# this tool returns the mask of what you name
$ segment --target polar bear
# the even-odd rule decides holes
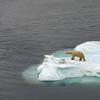
[[[79,57],[80,59],[78,60],[83,61],[81,60],[86,61],[85,58],[84,54],[80,51],[76,50],[68,50],[70,51],[66,51],[65,54],[71,54],[72,56],[72,58],[70,59],[74,60],[76,58],[74,57]]]

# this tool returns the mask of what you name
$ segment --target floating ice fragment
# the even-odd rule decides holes
[[[70,60],[70,59],[67,55],[62,57],[63,56],[59,57],[55,57],[54,55],[45,55],[45,58],[43,63],[39,66],[37,70],[39,74],[39,75],[38,79],[44,81],[61,80],[67,78],[75,77],[92,76],[100,77],[100,41],[88,41],[90,42],[86,42],[79,45],[75,47],[75,50],[79,50],[84,52],[82,53],[85,53],[86,58],[86,62],[82,61],[76,61]]]

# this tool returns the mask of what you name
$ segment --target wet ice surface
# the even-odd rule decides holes
[[[38,65],[36,65],[23,72],[23,76],[26,81],[30,83],[43,84],[63,84],[65,85],[71,83],[69,84],[78,83],[82,83],[80,84],[87,83],[100,83],[100,55],[99,51],[100,45],[99,46],[100,42],[98,41],[90,41],[92,42],[87,42],[82,44],[75,47],[76,50],[80,50],[85,53],[86,61],[87,62],[81,61],[74,61],[70,60],[70,56],[64,54],[65,51],[71,49],[69,48],[64,50],[60,50],[55,52],[51,54],[53,56],[47,55],[46,55],[42,64]],[[66,62],[63,64],[59,63],[59,62],[62,58],[65,59]],[[49,59],[46,58],[50,57],[49,58]]]

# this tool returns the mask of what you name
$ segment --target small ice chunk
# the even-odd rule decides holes
[[[45,59],[43,60],[46,62],[52,62],[54,57],[53,55],[44,55]]]

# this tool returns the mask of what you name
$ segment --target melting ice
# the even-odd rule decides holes
[[[70,56],[68,56],[64,54],[64,50],[62,51],[56,52],[51,55],[46,55],[44,56],[44,60],[42,64],[37,68],[38,74],[38,80],[43,81],[48,81],[61,80],[67,78],[71,78],[75,77],[75,78],[87,76],[92,77],[100,77],[100,41],[88,41],[90,42],[86,42],[79,45],[74,48],[75,50],[79,50],[83,52],[85,55],[86,61],[76,61],[70,60]]]

